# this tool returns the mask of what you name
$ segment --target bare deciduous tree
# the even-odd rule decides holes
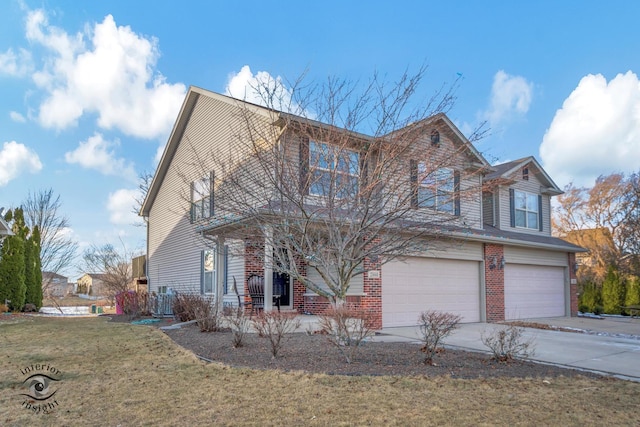
[[[640,253],[640,246],[637,242],[640,235],[640,186],[638,174],[633,174],[627,177],[621,173],[614,173],[609,175],[598,177],[592,188],[576,187],[571,184],[565,187],[565,193],[557,198],[559,205],[555,207],[554,223],[556,235],[566,238],[581,246],[589,249],[590,265],[584,266],[579,273],[579,278],[594,279],[599,282],[603,280],[610,265],[625,267],[618,264],[626,257],[631,259]]]
[[[93,245],[84,251],[83,257],[86,270],[95,273],[100,273],[104,275],[102,279],[107,297],[113,299],[117,294],[128,290],[132,283],[132,267],[131,262],[133,255],[122,243],[122,250],[117,250],[112,244],[106,244],[102,246]]]
[[[193,146],[191,160],[178,167],[184,181],[191,184],[190,193],[183,196],[191,204],[191,215],[197,231],[214,236],[223,227],[233,224],[233,237],[264,240],[274,271],[287,274],[312,291],[336,303],[344,302],[352,279],[398,257],[442,248],[452,231],[465,232],[465,218],[459,207],[467,199],[480,197],[480,174],[487,165],[477,160],[466,140],[440,113],[448,111],[454,103],[456,83],[443,86],[427,99],[419,99],[418,89],[427,69],[421,68],[415,75],[405,74],[396,82],[391,84],[377,74],[364,86],[339,79],[330,79],[323,85],[304,85],[299,80],[287,88],[279,81],[267,81],[254,88],[266,109],[238,102],[239,112],[232,127],[234,138],[231,150],[201,153],[187,134],[183,139]],[[258,245],[257,252],[266,247]]]
[[[41,235],[41,270],[58,274],[72,265],[77,251],[77,244],[69,234],[70,228],[68,217],[62,214],[60,196],[55,194],[52,188],[30,193],[23,204],[26,225],[31,229],[38,225]],[[44,283],[43,288],[44,295],[48,295],[50,283]]]

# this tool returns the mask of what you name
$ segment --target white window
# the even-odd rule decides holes
[[[419,162],[417,173],[419,178],[418,195],[418,207],[425,207],[435,209],[443,212],[454,213],[455,186],[454,171],[448,168],[442,168],[428,172],[425,162]]]
[[[356,197],[358,190],[359,168],[359,154],[355,151],[334,147],[324,143],[310,141],[309,146],[309,164],[311,176],[311,183],[309,191],[311,195],[325,196],[334,195],[338,198]]]
[[[214,286],[216,278],[216,263],[215,250],[211,249],[206,250],[202,251],[202,292],[205,294],[213,294],[215,288]]]
[[[203,218],[210,218],[213,214],[213,172],[210,177],[204,177],[191,183],[191,194],[192,208],[191,215],[192,221],[197,221]]]
[[[540,208],[538,195],[516,190],[514,193],[514,200],[515,226],[517,227],[533,229],[539,229],[539,210]]]

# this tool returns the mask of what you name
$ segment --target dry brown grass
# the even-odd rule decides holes
[[[160,331],[151,327],[109,323],[103,318],[25,318],[21,321],[0,323],[0,425],[103,425],[107,426],[170,425],[494,425],[639,425],[640,419],[637,404],[640,400],[640,384],[613,379],[559,378],[547,381],[540,379],[493,379],[463,380],[440,377],[433,379],[418,377],[348,377],[229,368],[218,364],[205,364],[174,343]],[[46,363],[62,371],[62,381],[56,384],[58,408],[53,414],[33,414],[21,407],[22,368],[35,363]]]

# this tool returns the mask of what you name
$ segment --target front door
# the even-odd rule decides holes
[[[290,278],[288,274],[275,272],[273,274],[273,295],[280,295],[280,305],[285,307],[291,305],[290,289]]]

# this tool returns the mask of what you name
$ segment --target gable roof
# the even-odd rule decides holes
[[[276,113],[278,118],[273,125],[282,125],[282,119],[297,122],[301,122],[322,128],[336,129],[335,127],[309,118],[268,108],[197,87],[191,86],[188,91],[173,128],[147,193],[140,210],[139,215],[148,216],[166,174],[194,109],[200,96],[204,95],[231,105],[250,109],[260,114]],[[411,124],[381,137],[384,139],[395,134],[409,131],[441,121],[450,129],[452,133],[469,154],[477,160],[477,166],[489,171],[494,170],[482,155],[443,112]],[[374,137],[353,131],[343,130],[355,138],[366,140]]]
[[[265,107],[254,104],[224,95],[206,90],[195,86],[190,86],[182,105],[173,127],[159,163],[140,210],[139,215],[148,216],[149,212],[158,193],[160,187],[165,177],[190,118],[200,96],[206,96],[231,105],[240,106],[265,115],[271,110]]]
[[[43,281],[55,279],[59,279],[64,281],[66,282],[68,281],[68,277],[58,274],[58,273],[43,271],[42,273],[42,277]]]
[[[558,195],[564,193],[555,183],[533,156],[530,156],[493,166],[494,171],[485,176],[485,181],[489,181],[501,179],[505,179],[509,180],[511,175],[529,164],[533,165],[539,172],[535,174],[544,186],[545,186],[548,193],[554,195]]]

